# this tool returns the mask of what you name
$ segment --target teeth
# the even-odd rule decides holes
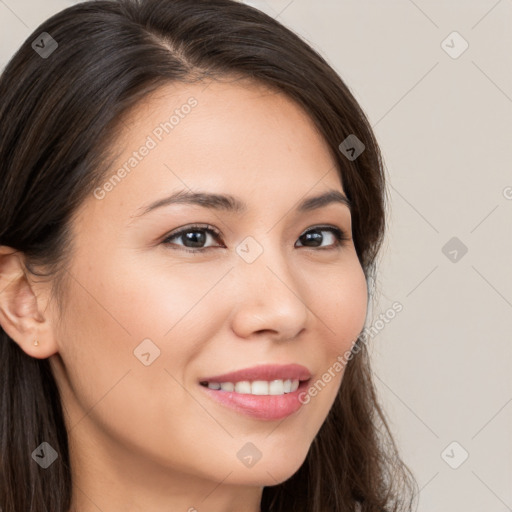
[[[236,383],[234,388],[237,393],[246,394],[251,394],[252,392],[252,387],[250,382],[246,381],[241,381],[243,382],[238,382]]]
[[[208,383],[208,388],[218,390],[232,392],[234,391],[241,394],[264,395],[281,395],[296,391],[299,386],[299,380],[288,380],[258,381],[251,382],[247,381],[243,381],[235,383],[228,382],[220,383]]]
[[[230,392],[234,391],[234,384],[229,382],[225,382],[227,383],[221,383],[221,390],[224,391],[230,391]]]

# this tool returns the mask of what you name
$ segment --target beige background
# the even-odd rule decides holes
[[[345,80],[367,114],[382,148],[389,180],[389,228],[378,279],[379,300],[373,308],[373,322],[379,332],[370,340],[377,385],[403,456],[415,474],[421,489],[418,511],[512,512],[512,382],[510,369],[512,358],[512,0],[433,1],[421,0],[371,1],[247,0],[295,30],[324,55]],[[0,0],[0,67],[42,21],[73,2],[61,0]],[[395,300],[404,307],[390,322],[376,324],[379,314],[388,311]],[[455,245],[444,246],[455,236]],[[468,252],[461,254],[462,243]]]

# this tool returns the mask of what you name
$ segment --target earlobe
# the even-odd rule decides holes
[[[0,325],[9,337],[16,342],[25,353],[36,358],[46,358],[56,352],[53,341],[53,335],[51,331],[49,319],[42,314],[43,308],[38,299],[28,278],[23,262],[23,254],[7,246],[0,246]]]

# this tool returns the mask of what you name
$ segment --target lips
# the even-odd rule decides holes
[[[286,365],[261,365],[224,374],[200,378],[199,383],[223,383],[230,382],[234,383],[244,381],[259,381],[288,380],[286,379],[305,381],[311,379],[311,372],[304,366],[297,364],[288,364]]]
[[[302,381],[297,390],[283,395],[260,395],[242,394],[235,392],[214,390],[207,387],[199,386],[201,392],[214,402],[218,403],[221,407],[232,410],[239,414],[258,420],[270,421],[281,420],[292,415],[300,410],[305,405],[301,397],[305,393],[308,386],[308,381]]]

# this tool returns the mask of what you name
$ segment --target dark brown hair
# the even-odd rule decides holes
[[[51,278],[56,299],[61,299],[73,241],[69,229],[71,217],[86,196],[102,183],[111,161],[118,121],[151,92],[172,82],[190,83],[233,76],[252,79],[282,92],[308,112],[331,149],[347,196],[352,204],[352,233],[356,251],[367,279],[373,278],[385,227],[386,188],[381,154],[367,118],[344,82],[320,55],[294,33],[263,12],[233,0],[106,0],[81,2],[50,17],[31,34],[8,63],[0,78],[0,243],[23,254],[26,271],[41,278]],[[412,510],[416,483],[412,474],[400,458],[374,388],[366,344],[360,336],[353,357],[348,361],[340,391],[301,468],[284,483],[263,488],[262,512],[395,512]],[[68,512],[71,503],[72,481],[66,431],[59,392],[47,359],[31,358],[0,328],[0,505],[3,512]],[[31,459],[32,451],[45,440],[57,451],[59,458],[45,471]],[[366,147],[355,160],[346,159],[337,146],[353,133]],[[31,43],[45,31],[59,44],[46,59],[38,54]]]

